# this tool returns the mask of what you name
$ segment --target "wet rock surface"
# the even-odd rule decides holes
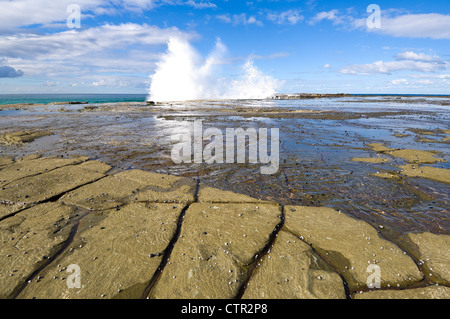
[[[0,167],[3,166],[13,163],[13,159],[10,158],[0,157]]]
[[[0,179],[0,186],[4,187],[13,182],[25,177],[29,177],[40,174],[45,173],[64,166],[82,163],[88,159],[87,157],[81,157],[72,159],[56,158],[41,158],[38,156],[28,156],[30,157],[21,158],[14,162],[14,166],[6,167],[2,168],[2,173]]]
[[[150,298],[178,298],[235,298],[238,294],[240,288],[250,276],[248,270],[255,258],[262,251],[269,241],[270,234],[280,222],[281,210],[278,205],[235,203],[226,204],[218,203],[193,203],[186,212],[180,237],[173,251],[168,264],[158,282],[150,294]]]
[[[37,139],[44,136],[52,135],[53,133],[49,131],[20,131],[16,132],[1,134],[0,137],[0,143],[3,143],[7,145],[21,145],[25,143],[29,143],[32,142]]]
[[[65,159],[31,157],[7,161],[0,169],[0,176],[4,183],[0,192],[0,298],[284,298],[449,298],[448,249],[448,236],[418,233],[411,233],[395,242],[383,238],[379,231],[368,223],[327,207],[288,206],[202,185],[202,181],[137,170],[114,171],[110,165],[84,158]],[[381,290],[367,288],[368,265],[378,265],[381,270]],[[12,173],[15,169],[18,173],[16,178]]]
[[[93,182],[105,176],[104,173],[110,170],[110,166],[108,165],[96,162],[87,162],[79,165],[72,165],[58,168],[54,170],[33,176],[27,176],[16,180],[3,186],[0,192],[0,201],[4,203],[13,204],[33,204],[40,203],[63,194],[82,185]]]
[[[105,178],[95,183],[80,188],[64,195],[60,200],[66,204],[79,206],[89,210],[94,210],[109,209],[126,203],[141,202],[166,202],[181,203],[192,202],[194,198],[195,182],[190,180],[183,180],[178,177],[146,172],[138,170],[132,170],[119,173]]]
[[[435,157],[440,153],[436,151],[425,151],[404,149],[396,150],[390,149],[379,143],[377,143],[368,145],[376,152],[399,158],[405,159],[409,164],[397,166],[400,168],[399,173],[409,177],[417,177],[424,178],[444,183],[450,183],[450,169],[422,165],[425,164],[431,164],[445,162],[447,161],[445,159]],[[382,163],[389,160],[382,158],[377,158],[375,159],[366,159],[367,162],[377,163]],[[381,177],[389,177],[387,172],[380,173],[379,172],[371,175]],[[364,159],[352,159],[355,161],[359,161]]]
[[[2,219],[21,210],[27,206],[24,205],[19,205],[9,204],[11,205],[0,204],[0,219]]]
[[[161,261],[160,255],[164,250],[174,235],[177,220],[182,209],[182,205],[164,204],[140,204],[127,205],[118,210],[105,211],[101,214],[93,214],[84,218],[80,223],[78,231],[71,244],[66,251],[40,273],[40,281],[33,280],[19,296],[21,298],[87,298],[91,299],[119,297],[122,291],[145,283],[157,269]],[[67,270],[71,264],[80,267],[80,278],[81,288],[71,288],[67,286],[70,274]],[[140,298],[141,294],[133,295],[129,292],[127,297]]]
[[[449,299],[450,292],[450,288],[441,286],[428,286],[430,287],[401,290],[383,290],[367,292],[355,295],[353,299]]]
[[[43,132],[48,131],[55,133],[21,145],[7,145],[0,142],[0,157],[20,157],[38,152],[44,156],[57,156],[74,157],[82,155],[113,165],[116,171],[135,169],[183,177],[201,179],[202,185],[240,193],[265,201],[272,201],[285,205],[327,206],[347,212],[368,222],[378,223],[398,232],[422,231],[449,234],[450,224],[446,217],[448,209],[448,179],[442,175],[448,171],[450,159],[448,136],[448,98],[378,97],[355,97],[324,96],[318,99],[282,100],[247,100],[195,101],[148,104],[144,102],[116,103],[94,103],[83,105],[71,105],[66,102],[55,105],[15,105],[0,106],[0,132],[11,132],[11,122],[15,131]],[[204,128],[217,128],[224,132],[228,128],[280,128],[280,166],[277,175],[260,176],[261,164],[208,164],[204,163],[176,164],[171,160],[172,134],[180,128],[191,128],[193,120],[203,120]],[[414,150],[426,152],[428,159],[435,162],[427,164],[417,162]],[[388,154],[400,150],[410,150],[411,159],[394,155],[405,155],[400,152]],[[372,144],[381,147],[384,153],[369,148]],[[414,169],[401,171],[403,165],[413,165]],[[187,195],[180,195],[179,201],[188,200]],[[146,197],[159,189],[152,187]],[[98,207],[101,197],[93,199]],[[416,168],[423,168],[424,173],[418,174]],[[185,186],[181,193],[190,192]],[[353,158],[371,160],[352,161]]]
[[[409,177],[419,177],[437,181],[440,182],[450,184],[450,170],[448,169],[439,168],[427,166],[402,165],[404,166],[400,166],[401,174],[405,175]]]
[[[320,256],[331,264],[343,277],[348,285],[351,292],[367,287],[368,266],[375,265],[380,268],[382,275],[381,288],[398,287],[404,287],[419,282],[423,279],[423,275],[419,270],[412,258],[407,255],[396,245],[380,237],[376,229],[363,221],[355,219],[333,209],[324,207],[320,208],[310,207],[288,206],[286,210],[286,228],[311,246]]]
[[[23,211],[9,218],[5,219],[0,222],[0,236],[1,244],[0,263],[1,267],[0,274],[1,287],[0,294],[0,298],[10,298],[15,296],[33,277],[34,272],[46,264],[51,256],[55,254],[68,239],[70,234],[70,219],[76,216],[76,209],[55,203],[46,203]]]
[[[242,194],[238,194],[230,191],[226,191],[220,190],[216,188],[210,187],[201,187],[199,191],[198,200],[200,202],[213,203],[269,203],[271,202],[261,200]]]
[[[385,163],[389,162],[389,160],[385,158],[353,158],[352,161],[360,162],[373,163]]]
[[[404,247],[417,261],[428,281],[438,284],[446,285],[450,285],[450,249],[449,251],[450,243],[450,236],[446,235],[438,235],[430,233],[410,233],[403,236]]]
[[[339,274],[318,255],[311,247],[296,236],[289,232],[282,230],[278,235],[276,242],[268,254],[261,259],[260,265],[248,284],[243,299],[255,299],[346,299],[344,284]]]

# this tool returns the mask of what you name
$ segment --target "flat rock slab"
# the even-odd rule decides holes
[[[385,151],[384,153],[395,157],[399,157],[407,160],[408,162],[413,163],[430,164],[440,162],[445,162],[445,160],[441,158],[439,158],[433,157],[439,153],[435,152],[416,150],[403,149],[401,150],[393,150]]]
[[[401,174],[405,175],[409,177],[418,177],[425,178],[448,184],[450,183],[450,169],[432,167],[430,166],[420,166],[408,165],[398,166],[401,170]]]
[[[449,286],[449,235],[408,234],[396,240],[405,252],[393,243],[382,238],[373,226],[330,208],[290,206],[284,207],[285,221],[282,228],[282,208],[277,204],[205,186],[200,187],[195,180],[135,170],[125,171],[108,177],[109,165],[82,157],[73,159],[47,158],[32,155],[0,165],[0,219],[0,298],[137,298],[144,297],[169,299],[200,298],[234,298],[243,294],[243,298],[345,298],[348,292],[356,298],[448,298],[448,288],[440,286],[419,287],[431,282]],[[368,291],[368,266],[380,266],[382,290]],[[80,269],[80,287],[68,287],[75,274],[68,271],[74,265]]]
[[[368,175],[373,176],[380,178],[387,179],[400,179],[400,177],[398,175],[387,172],[376,172],[378,173],[372,173]]]
[[[428,151],[405,149],[391,149],[387,148],[382,144],[375,143],[368,145],[376,152],[390,155],[394,157],[406,159],[409,164],[399,166],[402,175],[410,177],[418,177],[425,178],[444,183],[450,183],[450,169],[439,168],[428,166],[417,166],[423,164],[431,164],[435,163],[446,162],[445,159],[434,157],[440,153],[436,151]],[[371,175],[386,178],[398,178],[398,177],[387,172],[383,173],[369,174]],[[361,159],[352,159],[355,160],[363,160]]]
[[[3,166],[11,164],[15,161],[14,160],[10,158],[0,157],[0,167]]]
[[[190,179],[147,172],[139,170],[132,170],[123,172],[110,176],[91,184],[82,187],[63,196],[60,201],[67,204],[79,206],[89,210],[104,210],[119,206],[125,203],[140,202],[164,202],[185,203],[194,201],[194,193],[196,185],[195,181]]]
[[[28,284],[26,288],[18,297],[23,298],[46,298],[94,299],[120,297],[122,292],[131,298],[140,298],[148,282],[155,272],[160,264],[162,254],[168,245],[176,230],[177,221],[184,206],[175,204],[149,204],[139,203],[127,205],[118,210],[110,210],[103,213],[91,214],[80,221],[78,233],[66,251],[40,273],[41,279]],[[81,288],[73,287],[69,288],[67,283],[71,274],[67,270],[70,265],[78,265],[80,272],[80,280]]]
[[[32,176],[44,173],[64,166],[71,165],[79,164],[87,160],[87,157],[82,157],[71,159],[66,159],[54,157],[52,158],[43,158],[29,157],[27,158],[21,159],[15,162],[14,165],[6,166],[0,170],[0,186],[4,186],[14,181],[25,177]]]
[[[110,166],[102,163],[92,161],[76,165],[71,165],[58,168],[48,172],[33,176],[21,178],[3,187],[0,191],[0,202],[6,203],[23,204],[30,204],[42,202],[78,187],[97,180],[105,176],[104,174],[112,168]]]
[[[430,286],[428,287],[411,289],[401,290],[376,290],[359,294],[354,295],[352,299],[450,299],[450,288],[441,286]]]
[[[129,179],[137,182],[146,183],[147,186],[141,191],[136,194],[131,200],[133,201],[156,202],[162,202],[185,203],[194,201],[194,195],[196,187],[196,181],[192,179],[173,176],[136,170],[120,173],[122,175]]]
[[[202,186],[199,191],[198,200],[199,202],[210,203],[269,203],[271,202],[261,200],[242,194],[235,193],[230,191],[226,191],[211,187]]]
[[[394,244],[379,237],[377,230],[370,225],[363,221],[352,218],[343,213],[327,207],[312,207],[288,206],[285,208],[286,214],[286,220],[285,227],[290,231],[305,241],[344,277],[351,291],[353,291],[367,287],[367,280],[369,276],[368,266],[375,264],[381,268],[381,287],[405,287],[422,280],[423,276],[414,261]]]
[[[394,149],[387,148],[387,147],[380,143],[374,143],[367,145],[374,150],[374,151],[379,152],[393,151]]]
[[[44,136],[52,135],[53,133],[49,131],[17,131],[19,132],[8,133],[0,135],[0,143],[2,143],[8,145],[19,145],[32,142],[37,139]]]
[[[419,262],[422,266],[422,270],[429,281],[439,284],[446,285],[450,285],[450,235],[438,235],[426,232],[424,233],[409,233],[404,236],[405,250]]]
[[[313,251],[310,246],[291,233],[282,230],[278,234],[275,244],[269,253],[262,258],[260,264],[255,273],[252,277],[243,295],[243,299],[345,299],[346,297],[343,281],[340,277],[329,265],[324,262],[322,258]]]
[[[406,160],[410,163],[421,164],[430,164],[440,162],[447,162],[443,159],[434,157],[439,154],[439,152],[433,151],[426,151],[410,149],[391,149],[386,147],[380,143],[374,143],[367,145],[375,151],[379,153],[382,153],[390,155],[394,157],[402,158]]]
[[[76,210],[70,207],[64,206],[53,203],[39,205],[23,211],[11,217],[0,222],[0,298],[7,298],[13,296],[21,286],[25,285],[28,277],[36,270],[45,263],[48,257],[52,256],[67,239],[70,232],[70,219],[76,215]]]
[[[193,298],[198,299],[213,298],[233,298],[237,296],[240,288],[248,278],[248,266],[254,262],[256,255],[260,253],[267,244],[276,226],[280,223],[281,209],[278,205],[256,204],[247,203],[241,204],[217,204],[193,203],[186,212],[180,236],[173,250],[168,263],[156,285],[150,293],[150,298],[161,299],[176,299]]]
[[[0,204],[0,220],[4,219],[4,218],[17,212],[24,208],[26,208],[26,206],[20,205],[8,205]]]
[[[389,162],[389,160],[385,158],[381,158],[378,157],[374,158],[353,158],[352,161],[358,162],[373,163],[375,164],[380,163],[385,163]]]

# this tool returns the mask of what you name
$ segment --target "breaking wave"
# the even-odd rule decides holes
[[[159,102],[170,101],[201,100],[230,99],[267,99],[276,93],[282,82],[260,71],[251,59],[241,66],[239,74],[235,76],[222,76],[221,72],[225,63],[225,55],[227,50],[224,44],[218,39],[214,49],[205,59],[196,51],[188,41],[177,38],[171,38],[168,43],[168,49],[157,64],[155,73],[151,77],[148,100]]]

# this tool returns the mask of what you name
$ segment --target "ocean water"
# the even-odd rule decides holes
[[[145,102],[148,96],[147,94],[0,94],[0,105],[13,104],[22,104],[26,103],[41,104],[46,104],[54,102],[87,102],[91,104],[102,103],[136,102]],[[409,98],[408,102],[413,103],[415,99],[427,102],[439,100],[443,99],[448,102],[448,98],[442,95],[394,95],[396,94],[390,95],[377,94],[375,95],[364,95],[365,100],[376,99],[390,99],[393,97],[399,97]],[[297,104],[299,100],[292,100],[296,102],[289,101],[285,101],[282,103],[278,103],[277,106]],[[361,98],[360,94],[353,94],[352,98]],[[304,100],[303,103],[310,104],[313,100]],[[341,100],[339,99],[326,99],[333,102]],[[255,100],[256,105],[262,103],[261,100]]]
[[[101,103],[135,102],[145,102],[147,95],[145,94],[0,94],[0,105],[11,104],[31,103],[40,104],[40,103],[45,104],[55,102],[78,102]]]

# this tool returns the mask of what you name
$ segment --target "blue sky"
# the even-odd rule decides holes
[[[241,65],[251,59],[259,70],[281,81],[280,92],[361,93],[419,93],[450,94],[450,2],[446,0],[438,1],[381,1],[260,0],[248,1],[226,0],[85,0],[0,0],[0,93],[147,93],[157,63],[165,52],[169,38],[178,37],[187,41],[205,58],[214,50],[218,37],[227,49],[219,76],[237,77]],[[77,4],[81,10],[80,28],[70,29],[67,24],[67,6]],[[381,7],[381,28],[369,28],[367,7],[373,3]]]

